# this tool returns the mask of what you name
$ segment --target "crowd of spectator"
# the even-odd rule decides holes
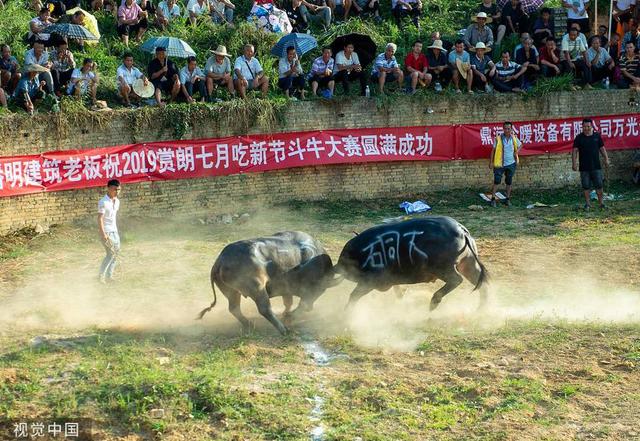
[[[457,93],[498,92],[505,93],[526,91],[540,79],[569,74],[574,80],[572,89],[589,89],[596,86],[640,89],[640,24],[636,17],[635,0],[617,0],[613,23],[617,27],[609,39],[608,27],[601,26],[591,34],[588,14],[589,0],[563,1],[567,11],[567,32],[557,41],[552,9],[544,8],[531,15],[525,12],[519,0],[508,0],[501,9],[491,0],[483,0],[474,13],[469,24],[453,42],[443,39],[438,32],[432,33],[428,41],[416,40],[402,62],[396,57],[397,45],[390,41],[369,66],[361,64],[357,46],[347,41],[335,55],[330,47],[322,48],[322,54],[313,60],[306,73],[294,46],[289,47],[277,63],[277,87],[290,99],[304,99],[306,86],[315,95],[331,98],[339,84],[346,95],[355,81],[361,95],[368,95],[371,88],[382,94],[387,86],[396,83],[397,89],[413,95],[420,88],[433,88],[438,92],[449,86]],[[0,105],[7,107],[9,101],[31,113],[47,95],[57,98],[63,95],[89,98],[96,106],[96,92],[100,78],[96,64],[90,57],[77,64],[69,45],[82,50],[83,40],[63,38],[47,29],[56,22],[86,25],[85,14],[81,9],[70,15],[64,12],[79,7],[79,0],[48,0],[44,5],[34,0],[39,13],[30,21],[27,38],[32,47],[24,54],[22,67],[7,44],[1,46],[0,69],[1,74]],[[135,107],[142,99],[133,88],[137,80],[154,87],[153,100],[161,107],[167,102],[215,101],[220,96],[245,98],[250,90],[266,96],[271,82],[254,53],[254,46],[246,44],[242,52],[233,62],[224,45],[219,45],[201,68],[193,56],[179,64],[167,56],[165,47],[158,47],[146,70],[139,70],[130,51],[125,53],[116,75],[117,89],[123,105]],[[130,39],[140,42],[149,26],[155,26],[165,32],[176,19],[194,24],[205,19],[233,27],[235,6],[231,0],[190,0],[184,8],[174,0],[163,0],[157,6],[148,0],[91,0],[89,8],[113,13],[117,18],[117,33],[127,47]],[[381,21],[379,0],[284,0],[279,5],[286,13],[294,32],[309,32],[312,21],[327,29],[335,19],[344,20],[354,15]],[[391,0],[391,12],[399,27],[411,22],[419,31],[422,0]],[[519,36],[520,42],[513,50],[505,50],[503,40],[512,34]],[[273,4],[273,0],[256,0],[253,6]],[[219,86],[226,94],[214,93]]]

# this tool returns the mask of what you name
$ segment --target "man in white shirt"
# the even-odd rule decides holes
[[[98,76],[96,72],[96,66],[91,58],[85,58],[82,67],[74,69],[67,89],[67,94],[80,98],[88,93],[90,96],[92,101],[92,105],[96,106],[96,94],[98,82]]]
[[[118,197],[121,190],[121,186],[118,180],[113,179],[108,182],[107,187],[107,194],[98,202],[98,225],[101,238],[106,254],[100,266],[99,279],[100,283],[109,283],[113,281],[113,274],[116,264],[117,255],[120,250],[120,240],[118,232],[116,218],[120,205],[120,201]]]
[[[161,30],[165,30],[167,26],[169,26],[170,22],[177,18],[181,16],[180,6],[176,2],[176,0],[165,0],[160,2],[156,11],[156,24]]]
[[[25,56],[24,59],[25,65],[35,64],[40,65],[48,69],[52,69],[53,64],[50,60],[49,53],[46,51],[44,43],[40,41],[36,41],[33,45],[33,48],[25,52]],[[52,94],[54,93],[54,85],[53,78],[50,71],[39,73],[39,80],[46,82],[47,93]]]
[[[206,88],[206,77],[204,73],[197,65],[197,61],[195,56],[190,56],[187,60],[187,65],[181,69],[180,74],[181,93],[188,103],[192,103],[196,101],[193,97],[196,91],[199,92],[201,102],[204,102],[208,100],[208,96]]]
[[[261,90],[263,97],[266,97],[269,85],[269,79],[264,73],[259,61],[254,56],[254,46],[247,43],[244,47],[244,54],[236,59],[234,65],[234,81],[238,92],[241,98],[246,98],[246,90]]]
[[[196,25],[198,17],[205,16],[210,13],[208,1],[202,0],[190,0],[187,6],[186,11],[187,16],[191,24],[194,26]]]
[[[563,0],[562,3],[567,12],[567,30],[570,30],[572,24],[577,22],[580,26],[580,29],[586,34],[590,32],[589,17],[587,11],[589,4],[589,0]]]
[[[360,91],[362,96],[364,96],[367,83],[367,78],[360,63],[358,55],[354,50],[354,45],[351,43],[347,43],[342,51],[338,52],[335,59],[335,63],[337,67],[337,72],[334,77],[336,82],[340,82],[346,95],[349,95],[349,83],[353,81],[359,80],[360,84]]]
[[[123,57],[123,63],[117,68],[117,84],[120,95],[123,100],[123,104],[128,107],[133,107],[129,100],[132,98],[139,102],[140,98],[133,90],[133,83],[138,79],[143,78],[146,87],[148,80],[140,70],[134,66],[133,54],[129,53],[125,53]]]

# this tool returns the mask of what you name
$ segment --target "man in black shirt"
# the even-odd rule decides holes
[[[572,155],[572,167],[574,171],[580,171],[581,184],[584,193],[585,203],[585,210],[590,209],[590,194],[592,187],[596,190],[600,208],[606,208],[603,199],[603,177],[599,154],[603,155],[605,167],[609,167],[609,159],[602,139],[599,133],[594,132],[592,119],[584,119],[582,123],[582,133],[577,136],[574,141]],[[579,157],[579,169],[577,162]]]
[[[170,95],[171,101],[175,100],[180,91],[181,85],[179,78],[179,72],[174,62],[170,60],[166,57],[166,49],[163,47],[157,47],[155,51],[156,57],[148,64],[148,77],[155,87],[155,98],[158,105],[163,107],[162,96],[162,91]]]
[[[497,47],[501,42],[504,37],[506,30],[506,26],[503,24],[501,24],[501,11],[493,0],[484,0],[479,6],[476,12],[485,12],[493,20],[488,25],[492,30],[494,34],[494,40]]]

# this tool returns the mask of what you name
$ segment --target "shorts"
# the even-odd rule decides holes
[[[396,74],[392,73],[387,73],[385,77],[385,83],[388,83],[397,81],[397,79]],[[371,81],[377,83],[379,79],[379,74],[380,73],[376,72],[371,75]]]
[[[503,175],[505,175],[505,184],[510,186],[512,183],[513,177],[516,171],[516,163],[503,167],[494,168],[494,185],[498,185],[501,183]]]
[[[327,76],[321,77],[317,75],[313,75],[309,80],[309,83],[317,82],[320,88],[321,87],[328,87],[330,82],[334,80],[333,76]]]
[[[589,190],[593,189],[600,190],[603,188],[603,174],[601,169],[596,170],[588,171],[580,171],[580,176],[582,188],[584,190]]]
[[[169,94],[172,90],[174,85],[174,81],[169,79],[162,81],[159,79],[155,79],[157,80],[151,80],[151,82],[154,86],[155,88],[160,90],[165,93]]]

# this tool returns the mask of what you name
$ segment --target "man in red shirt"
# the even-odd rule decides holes
[[[560,75],[562,72],[562,67],[561,63],[560,52],[553,38],[548,38],[545,43],[545,45],[540,51],[540,57],[539,57],[542,73],[544,77],[554,77]]]
[[[424,87],[428,87],[432,79],[432,75],[428,73],[428,63],[426,57],[422,52],[423,42],[418,40],[414,42],[411,52],[406,57],[404,62],[407,73],[407,77],[410,78],[411,84],[410,94],[415,94],[418,83]]]

